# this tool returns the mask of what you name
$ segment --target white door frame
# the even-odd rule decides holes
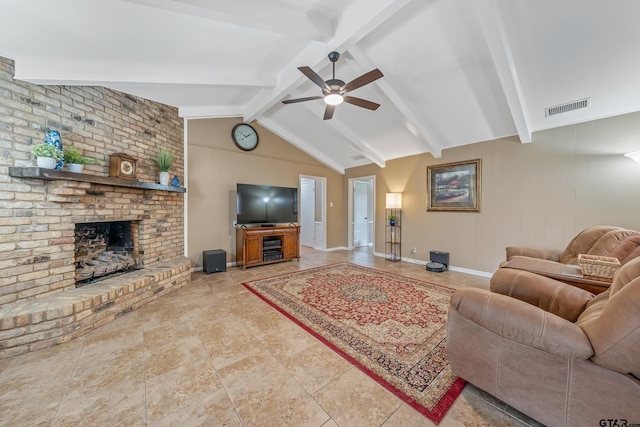
[[[353,243],[354,237],[353,222],[354,208],[353,210],[354,198],[354,181],[371,180],[373,187],[372,192],[373,196],[372,205],[372,222],[374,226],[372,228],[372,234],[370,238],[373,243],[373,252],[375,252],[375,222],[376,190],[376,175],[371,175],[367,176],[348,178],[348,249],[353,251]]]
[[[321,217],[319,222],[317,218],[314,224],[315,228],[314,232],[315,237],[314,241],[315,241],[314,249],[326,250],[327,246],[326,237],[327,229],[326,225],[327,211],[327,177],[322,177],[306,175],[299,175],[299,183],[300,193],[301,195],[302,181],[304,179],[308,179],[315,180],[316,184],[316,191],[321,190],[321,205],[320,207]],[[302,209],[302,203],[300,203],[300,209]],[[321,244],[317,244],[319,240]],[[317,203],[316,208],[317,210]]]

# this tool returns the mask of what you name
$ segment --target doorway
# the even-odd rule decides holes
[[[300,245],[315,249],[326,250],[326,178],[309,176],[300,176]]]
[[[349,179],[349,200],[348,204],[349,216],[349,249],[356,249],[369,253],[373,253],[374,249],[374,232],[375,180],[375,176],[369,176]]]

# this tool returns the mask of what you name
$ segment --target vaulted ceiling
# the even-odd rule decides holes
[[[517,134],[522,143],[532,142],[532,132],[640,110],[640,56],[638,52],[640,4],[637,0],[147,0],[1,0],[0,7],[3,17],[0,29],[0,55],[15,60],[16,79],[38,84],[103,86],[177,107],[182,118],[242,117],[245,122],[255,121],[340,173],[351,167],[374,163],[383,167],[388,160],[427,152],[439,159],[444,149]],[[332,120],[323,120],[324,100],[282,105],[284,99],[321,95],[321,89],[308,80],[296,67],[309,66],[325,80],[332,78],[331,64],[326,56],[333,50],[342,54],[336,65],[336,77],[347,82],[377,67],[385,76],[349,94],[381,104],[375,112],[346,103],[337,106]],[[567,109],[559,108],[548,114],[547,108],[576,102]]]

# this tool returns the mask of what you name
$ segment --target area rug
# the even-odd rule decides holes
[[[397,396],[436,424],[440,422],[462,391],[465,381],[453,375],[446,358],[446,318],[452,289],[382,271],[347,263],[338,263],[245,283],[244,286],[301,326]]]

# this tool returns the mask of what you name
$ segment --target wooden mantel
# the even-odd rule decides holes
[[[181,187],[165,186],[160,184],[108,177],[86,174],[55,170],[56,169],[47,169],[36,167],[9,167],[9,176],[16,178],[51,180],[63,180],[81,182],[86,182],[114,186],[136,188],[147,190],[154,190],[185,193],[187,188]]]

